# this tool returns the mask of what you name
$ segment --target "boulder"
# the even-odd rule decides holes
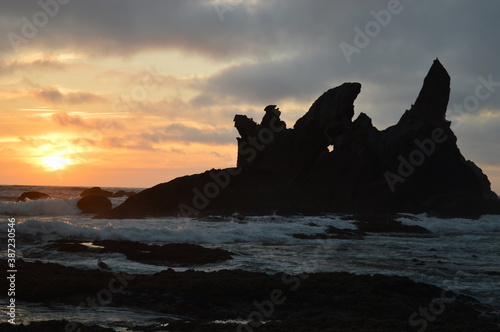
[[[112,205],[111,201],[107,198],[103,196],[93,195],[83,197],[77,202],[77,206],[83,213],[96,214],[108,212],[111,209]]]
[[[118,191],[111,196],[114,197],[123,197],[125,196],[130,197],[136,194],[135,192],[131,191],[120,190]]]
[[[313,104],[307,113],[290,128],[280,119],[281,113],[275,105],[266,106],[262,121],[258,123],[244,115],[235,115],[234,122],[239,134],[237,168],[207,171],[203,173],[178,178],[142,191],[108,213],[102,214],[97,218],[138,218],[148,216],[177,215],[188,216],[218,214],[306,214],[322,212],[373,215],[382,214],[389,215],[400,212],[417,213],[428,213],[443,217],[459,217],[476,218],[483,214],[500,214],[500,200],[490,187],[490,182],[481,169],[462,155],[457,145],[457,139],[446,119],[446,112],[450,91],[450,76],[437,58],[430,69],[415,103],[404,113],[396,124],[382,131],[374,127],[368,115],[361,113],[354,118],[354,101],[361,90],[360,83],[345,83],[322,94]]]
[[[207,264],[219,262],[231,259],[234,254],[225,250],[214,248],[206,248],[195,244],[179,243],[159,245],[151,245],[133,241],[101,240],[93,241],[92,246],[84,245],[82,240],[55,240],[50,244],[43,247],[46,250],[55,250],[69,252],[82,252],[99,254],[110,253],[123,253],[128,259],[146,264],[157,265],[183,266]]]
[[[96,196],[111,197],[113,194],[113,192],[109,191],[103,190],[99,187],[92,187],[92,188],[84,190],[80,195],[80,197],[84,197],[92,195],[92,196]]]
[[[33,200],[50,199],[51,197],[47,194],[39,192],[31,191],[33,192],[24,192],[17,198],[16,202],[24,202],[28,200]]]

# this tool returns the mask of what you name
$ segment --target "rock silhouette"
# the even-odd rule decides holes
[[[108,198],[113,196],[113,192],[104,190],[99,187],[92,187],[92,188],[84,190],[80,195],[80,197],[93,196],[100,196]]]
[[[101,240],[96,240],[91,243],[97,247],[91,247],[81,244],[85,241],[66,240],[57,240],[43,248],[46,250],[55,250],[69,252],[84,252],[97,254],[112,253],[123,253],[128,259],[146,264],[158,265],[181,266],[208,264],[232,259],[233,253],[217,248],[206,248],[198,245],[185,243],[172,243],[160,245],[151,245],[133,241]]]
[[[24,202],[28,200],[34,200],[49,199],[51,198],[50,195],[44,193],[32,191],[33,192],[24,192],[17,198],[16,202]]]
[[[450,75],[436,58],[427,76],[417,100],[402,116],[397,124],[381,131],[374,127],[370,118],[361,112],[354,121],[354,101],[361,90],[360,83],[345,83],[324,93],[314,102],[309,111],[290,128],[280,119],[280,112],[274,104],[266,107],[264,116],[260,124],[243,115],[235,115],[234,122],[239,134],[237,168],[207,171],[203,173],[179,178],[142,191],[108,213],[100,214],[97,218],[138,218],[148,216],[172,215],[243,214],[303,214],[325,212],[341,213],[388,214],[401,212],[428,213],[443,217],[459,217],[476,218],[483,214],[500,214],[500,201],[495,193],[491,191],[487,177],[473,162],[465,159],[457,146],[457,139],[445,117],[450,91]]]
[[[131,191],[120,190],[116,192],[110,197],[121,197],[125,196],[130,197],[136,194],[135,192]]]
[[[77,203],[77,207],[84,213],[93,214],[103,213],[111,210],[112,205],[111,201],[107,198],[103,196],[95,195],[91,195],[80,198]]]

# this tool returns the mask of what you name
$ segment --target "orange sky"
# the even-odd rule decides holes
[[[228,113],[223,116],[208,109],[194,119],[185,100],[191,98],[190,86],[199,76],[208,74],[217,68],[208,66],[196,58],[188,60],[184,57],[166,52],[131,58],[98,59],[74,53],[54,54],[41,52],[24,54],[4,60],[5,67],[12,71],[0,79],[0,111],[2,115],[0,143],[2,177],[0,181],[4,184],[146,186],[191,172],[198,172],[210,167],[225,167],[235,164],[235,142],[236,132],[232,128],[232,116]],[[197,133],[201,136],[197,138],[190,136]],[[170,104],[164,100],[169,97]],[[205,138],[212,139],[204,143]]]
[[[493,43],[482,43],[476,36],[486,39],[496,38],[495,30],[482,30],[482,26],[496,23],[497,18],[488,7],[475,7],[480,25],[470,25],[470,38],[460,32],[460,20],[448,17],[449,8],[442,4],[433,9],[434,17],[426,16],[427,24],[434,31],[446,30],[448,40],[458,39],[460,43],[442,43],[437,34],[424,34],[418,27],[426,10],[420,3],[404,4],[418,10],[405,10],[348,63],[338,45],[342,42],[352,42],[354,28],[371,21],[370,11],[382,9],[386,2],[368,2],[354,6],[339,2],[317,2],[315,7],[298,0],[269,2],[261,1],[166,1],[136,2],[128,0],[104,2],[90,0],[70,2],[59,6],[56,13],[23,43],[14,46],[8,38],[0,39],[0,184],[148,187],[183,175],[232,166],[236,163],[236,131],[233,127],[234,114],[244,114],[259,121],[266,105],[277,104],[290,128],[321,93],[346,81],[359,81],[364,85],[356,103],[356,113],[365,112],[372,118],[375,126],[381,130],[395,123],[416,98],[424,77],[434,58],[438,56],[453,78],[450,105],[463,103],[475,90],[479,76],[493,75],[495,82],[500,80]],[[495,191],[500,192],[499,128],[500,124],[500,87],[472,113],[455,115],[453,122],[462,124],[456,130],[460,148],[466,158],[475,161],[488,176]],[[6,4],[0,13],[0,30],[3,36],[26,33],[25,22],[42,10],[36,2],[13,1]],[[462,13],[471,19],[469,4],[455,6],[456,16]]]

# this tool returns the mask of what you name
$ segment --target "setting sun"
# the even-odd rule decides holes
[[[47,157],[44,157],[42,161],[44,166],[47,170],[52,171],[60,170],[64,168],[68,165],[71,164],[71,160],[61,156],[51,156]]]

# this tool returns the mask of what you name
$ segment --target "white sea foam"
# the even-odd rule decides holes
[[[299,233],[304,234],[322,233],[327,225],[333,225],[340,227],[351,227],[350,222],[336,219],[315,217],[293,219],[278,217],[259,217],[247,218],[244,222],[237,220],[231,220],[223,222],[202,222],[196,219],[172,217],[149,219],[111,220],[94,220],[87,216],[80,215],[63,218],[42,218],[21,220],[17,226],[20,233],[35,236],[43,239],[56,237],[61,238],[104,239],[138,241],[148,243],[179,243],[184,242],[213,244],[254,242],[268,245],[273,244],[291,244],[299,241],[290,235]]]
[[[404,224],[409,225],[418,225],[424,227],[437,234],[470,234],[487,232],[488,233],[496,233],[500,232],[500,215],[486,215],[477,220],[456,218],[448,219],[444,219],[433,217],[428,217],[423,214],[421,215],[409,215],[409,218],[403,217],[398,219]]]
[[[77,203],[80,198],[62,199],[28,200],[24,202],[10,202],[0,201],[0,215],[13,216],[54,216],[77,215],[82,213],[77,207]],[[124,202],[127,197],[122,197],[118,198],[110,198],[113,208]]]
[[[79,214],[80,210],[76,206],[78,198],[72,199],[57,199],[35,200],[29,200],[25,202],[0,202],[0,215],[15,216],[47,216],[70,215]]]
[[[154,244],[177,243],[191,243],[220,248],[236,253],[232,260],[200,268],[208,271],[212,270],[240,268],[246,270],[274,273],[284,271],[291,273],[326,271],[345,271],[364,274],[375,274],[406,275],[413,279],[455,289],[479,298],[482,302],[498,305],[500,275],[498,259],[499,216],[486,216],[478,220],[429,218],[424,215],[414,215],[400,218],[404,224],[418,225],[428,228],[437,236],[432,238],[418,237],[396,237],[385,234],[372,234],[363,240],[349,239],[308,240],[294,238],[292,234],[311,234],[322,233],[329,225],[341,228],[353,228],[352,222],[342,220],[337,216],[315,217],[286,217],[272,216],[248,217],[242,220],[236,218],[218,222],[208,222],[195,219],[170,217],[127,220],[96,220],[87,215],[17,217],[16,234],[28,259],[41,259],[75,267],[95,268],[95,256],[86,256],[80,253],[63,253],[45,252],[40,248],[49,240],[73,238],[91,241],[96,239],[127,240]],[[125,272],[154,273],[166,267],[149,266],[129,261],[121,254],[107,254],[103,258],[109,264]]]

